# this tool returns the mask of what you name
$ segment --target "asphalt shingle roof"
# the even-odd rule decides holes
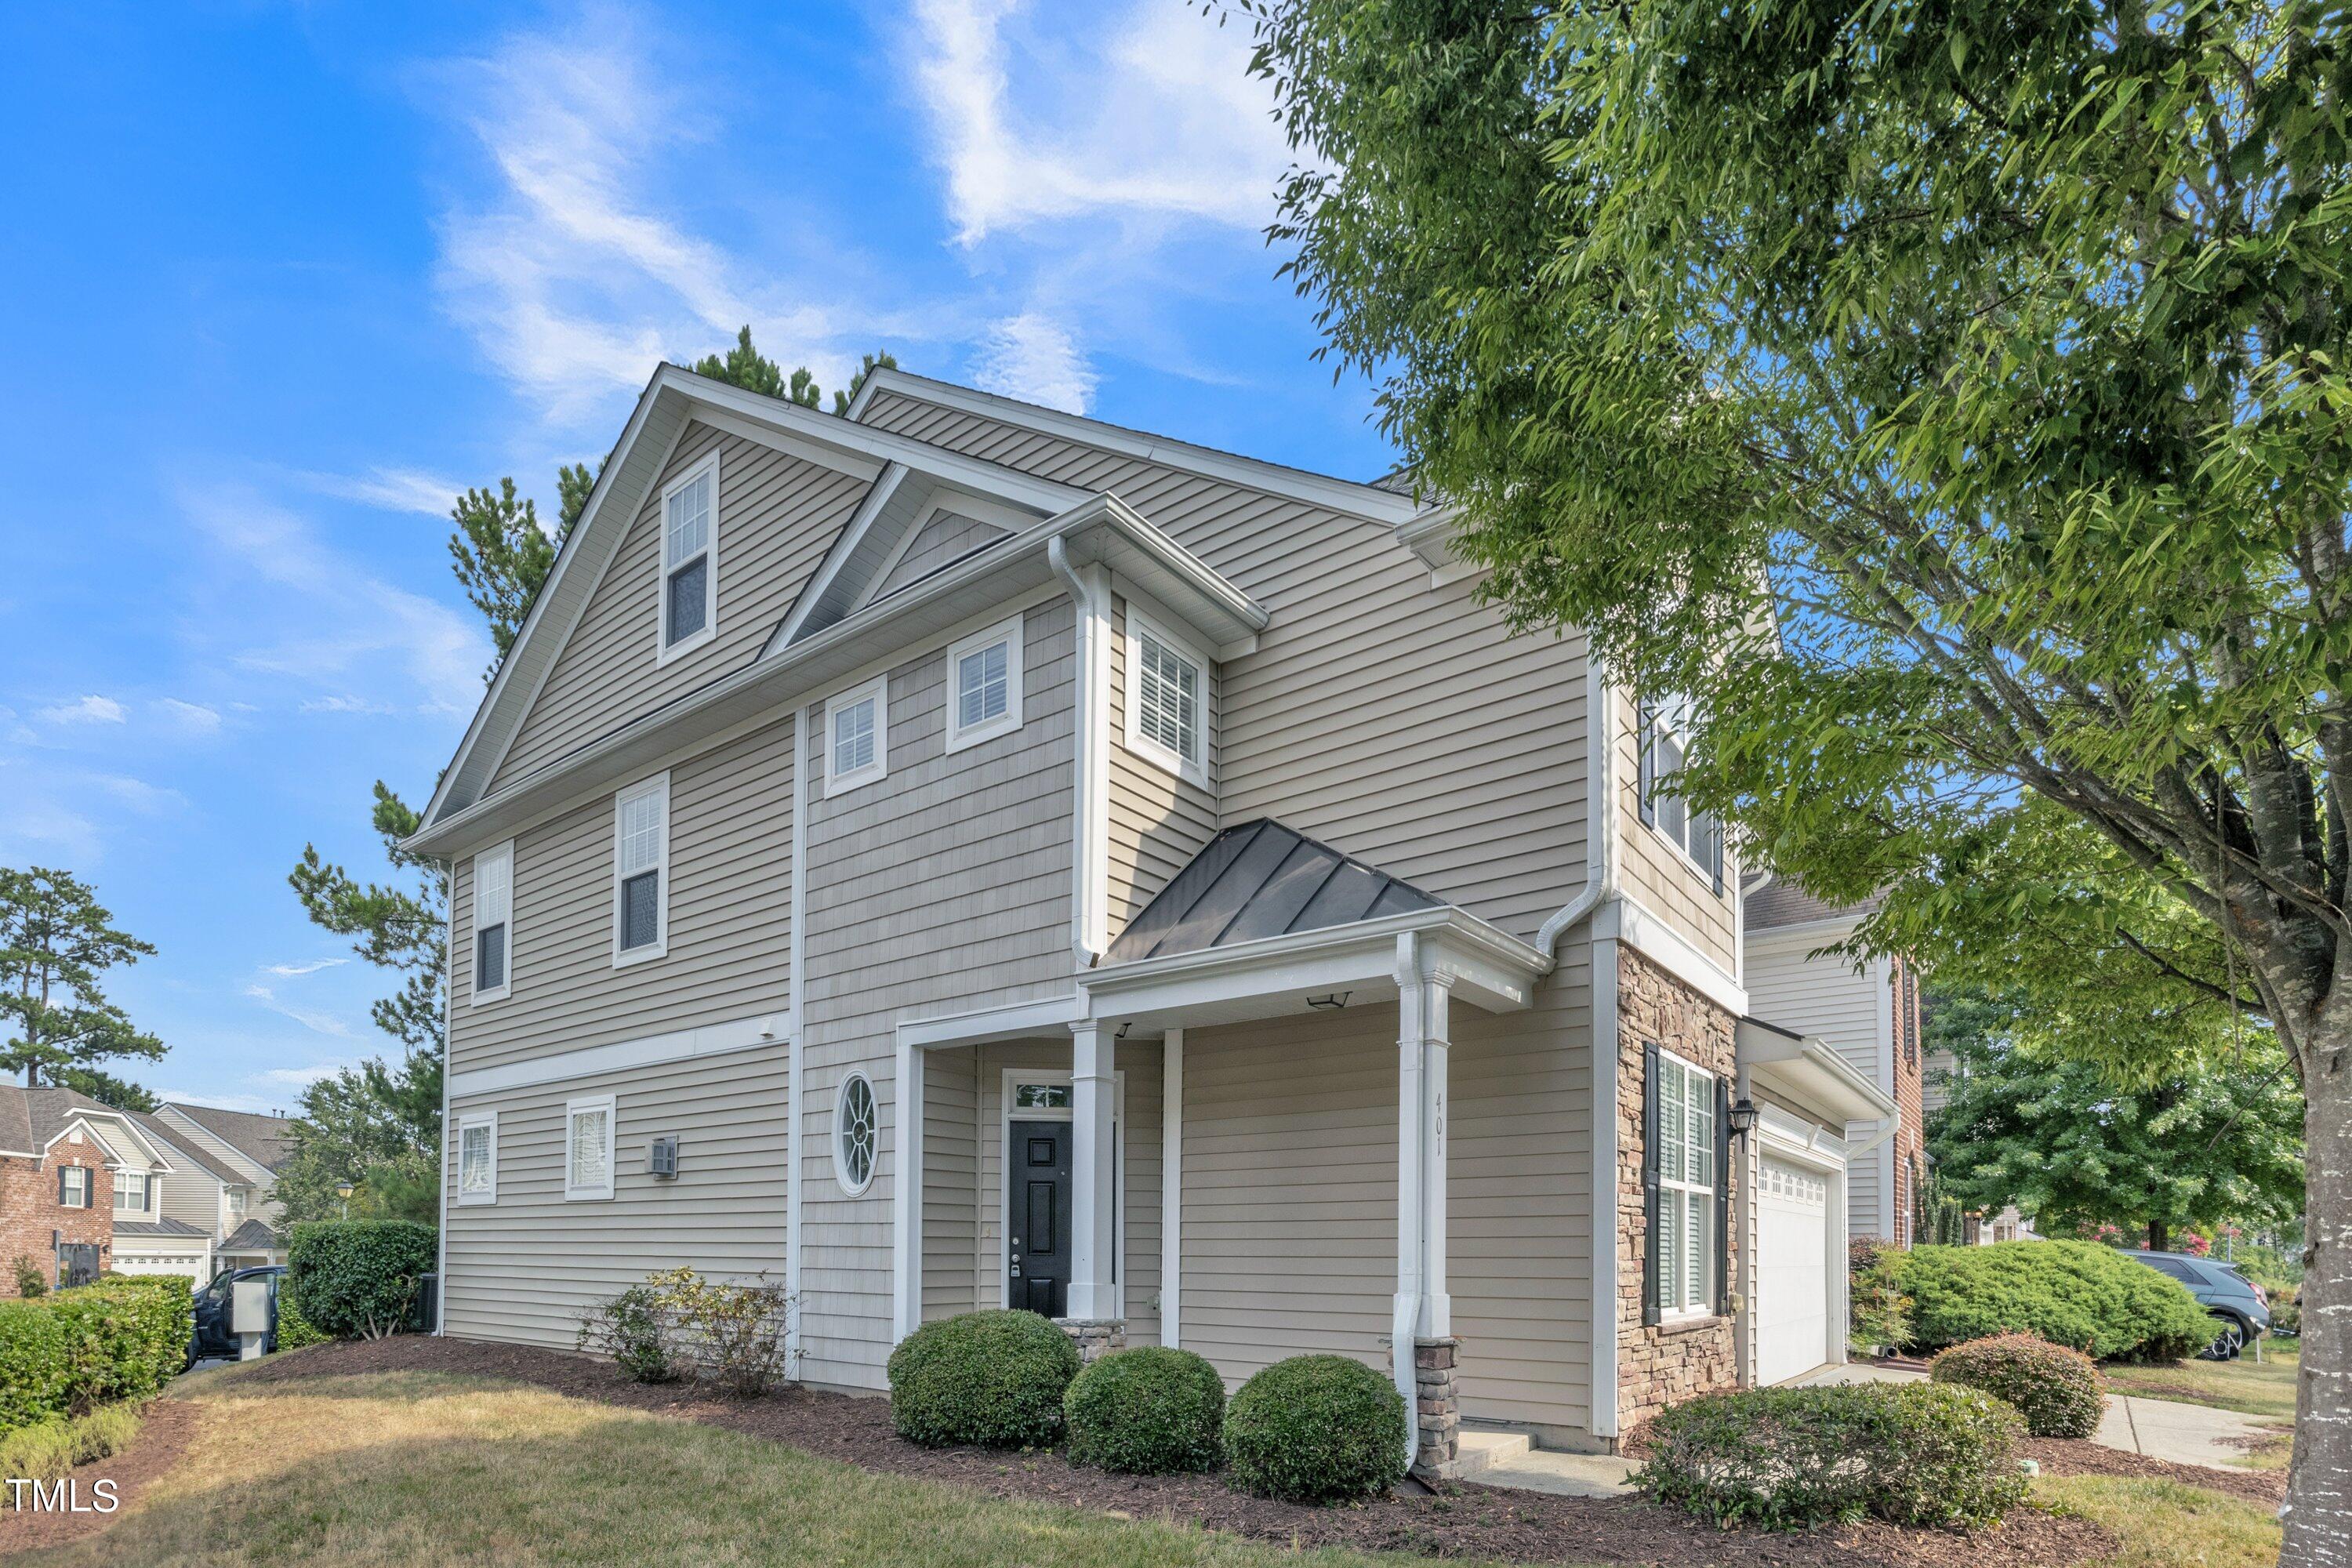
[[[172,1101],[172,1108],[269,1171],[276,1171],[293,1152],[290,1119]]]

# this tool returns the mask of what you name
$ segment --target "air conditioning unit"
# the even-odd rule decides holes
[[[653,1139],[649,1144],[647,1168],[650,1174],[658,1178],[675,1178],[678,1172],[678,1139],[675,1134]]]

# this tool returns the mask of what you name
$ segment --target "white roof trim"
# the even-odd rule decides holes
[[[1393,525],[1404,523],[1422,511],[1410,496],[1352,481],[1143,432],[894,369],[877,369],[868,374],[846,414],[850,421],[862,421],[873,396],[885,391],[1048,434],[1144,460]]]
[[[1897,1103],[1840,1056],[1826,1041],[1815,1036],[1801,1036],[1752,1017],[1740,1017],[1736,1028],[1737,1064],[1742,1072],[1770,1087],[1781,1079],[1792,1092],[1844,1115],[1848,1121],[1882,1121],[1898,1114]]]

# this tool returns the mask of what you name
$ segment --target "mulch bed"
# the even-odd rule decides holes
[[[0,1555],[54,1548],[103,1530],[112,1523],[149,1483],[173,1468],[180,1459],[202,1422],[202,1412],[191,1402],[164,1396],[149,1404],[139,1432],[124,1450],[78,1468],[72,1475],[83,1501],[89,1501],[94,1482],[108,1479],[115,1483],[120,1507],[112,1513],[38,1512],[0,1510]]]
[[[2084,1474],[2168,1480],[2188,1484],[2273,1506],[2284,1500],[2286,1471],[2231,1468],[2177,1463],[2129,1453],[2084,1439],[2032,1438],[2023,1443],[2021,1452],[2055,1475]]]
[[[791,1388],[761,1400],[739,1401],[627,1382],[606,1363],[551,1351],[407,1335],[371,1343],[323,1346],[268,1360],[237,1373],[239,1382],[291,1382],[310,1377],[411,1370],[460,1373],[509,1379],[562,1394],[704,1422],[873,1470],[958,1484],[992,1496],[1059,1504],[1137,1519],[1164,1519],[1298,1547],[1337,1546],[1545,1563],[1609,1563],[1671,1568],[2057,1568],[2112,1552],[2116,1538],[2092,1522],[2020,1509],[2000,1530],[1975,1532],[1906,1530],[1875,1522],[1797,1532],[1723,1531],[1635,1498],[1573,1499],[1469,1484],[1399,1493],[1360,1506],[1311,1509],[1236,1493],[1214,1477],[1137,1478],[1071,1467],[1059,1455],[918,1447],[892,1432],[886,1401]]]

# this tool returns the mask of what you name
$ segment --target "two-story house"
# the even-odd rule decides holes
[[[179,1265],[202,1241],[179,1233],[160,1213],[160,1186],[176,1169],[166,1150],[144,1132],[131,1113],[116,1110],[74,1090],[0,1085],[0,1297],[17,1297],[16,1269],[28,1264],[50,1289],[89,1283],[103,1272],[183,1272]]]
[[[920,1321],[983,1306],[1028,1307],[1063,1321],[1089,1354],[1115,1342],[1181,1344],[1236,1380],[1290,1353],[1336,1351],[1387,1370],[1419,1416],[1414,1462],[1446,1470],[1463,1418],[1603,1449],[1672,1397],[1795,1375],[1842,1358],[1846,1138],[1895,1114],[1894,1102],[1822,1041],[1748,1016],[1738,868],[1674,795],[1679,705],[1634,700],[1566,637],[1512,637],[1447,550],[1451,518],[1412,498],[884,370],[839,418],[664,366],[647,386],[408,847],[452,867],[442,1331],[568,1348],[581,1310],[663,1267],[786,1282],[799,1376],[816,1385],[878,1391],[890,1348]]]
[[[200,1283],[220,1269],[285,1262],[285,1244],[274,1226],[280,1211],[273,1195],[276,1167],[292,1152],[287,1118],[189,1104],[165,1103],[154,1114],[133,1119],[170,1156],[174,1169],[161,1182],[158,1219],[203,1237],[204,1252],[195,1277]]]
[[[1745,978],[1754,1007],[1775,1021],[1821,1038],[1899,1107],[1899,1122],[1856,1142],[1848,1155],[1848,1226],[1852,1236],[1885,1238],[1905,1247],[1913,1242],[1918,1192],[1927,1170],[1925,1127],[1927,1079],[1919,975],[1915,966],[1898,956],[1858,961],[1827,951],[1848,939],[1876,902],[1834,906],[1786,881],[1754,875],[1744,906]]]

